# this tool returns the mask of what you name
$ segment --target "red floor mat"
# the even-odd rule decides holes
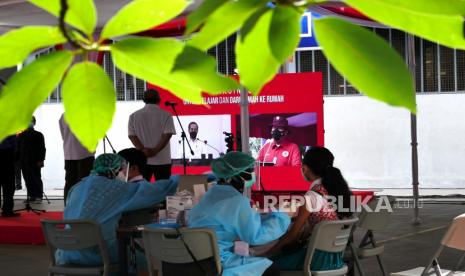
[[[41,219],[55,219],[59,220],[63,218],[63,212],[50,212],[42,213],[39,215],[33,213],[21,212],[21,217],[7,218],[0,217],[0,244],[44,244],[45,242],[40,222]]]

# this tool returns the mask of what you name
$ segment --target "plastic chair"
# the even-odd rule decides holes
[[[352,218],[350,219],[331,221],[324,221],[317,224],[312,232],[312,234],[309,242],[305,259],[303,271],[281,271],[281,275],[288,276],[300,275],[311,276],[334,276],[345,275],[349,269],[346,264],[342,268],[334,270],[316,271],[311,271],[310,269],[313,256],[316,249],[329,252],[343,252],[346,248],[352,227],[358,220],[358,218]]]
[[[459,269],[465,258],[465,254],[463,254],[453,270],[452,271],[448,270],[441,269],[437,260],[442,251],[445,247],[453,248],[465,252],[465,214],[462,214],[454,219],[448,230],[442,239],[440,245],[426,267],[420,267],[406,271],[393,273],[389,274],[392,276],[424,276],[435,275],[437,276],[446,275],[450,276],[455,275],[465,275],[465,272],[461,271],[456,271]]]
[[[365,209],[362,210],[359,216],[359,220],[352,230],[351,237],[349,240],[348,246],[351,252],[351,257],[355,264],[361,276],[365,276],[360,263],[360,259],[363,259],[372,257],[376,257],[382,273],[382,275],[386,276],[387,274],[380,255],[384,252],[384,245],[377,245],[374,236],[373,231],[381,231],[385,230],[390,220],[392,213],[384,208],[382,208],[377,212],[369,212]],[[353,240],[353,232],[357,227],[366,230],[366,232],[360,243],[358,248],[355,247]],[[370,209],[374,211],[381,201],[379,197],[367,204]],[[392,211],[392,206],[395,201],[395,197],[387,197]]]
[[[153,229],[143,228],[142,233],[143,239],[150,276],[154,276],[153,267],[160,267],[161,262],[162,273],[166,276],[177,275],[184,273],[191,276],[196,275],[220,275],[222,270],[217,243],[216,236],[213,230],[205,228],[183,228],[177,229],[157,228]],[[169,268],[177,270],[169,272]],[[201,272],[195,275],[195,271]],[[194,256],[195,260],[191,257]]]
[[[92,220],[41,220],[42,227],[47,244],[50,250],[50,258],[49,275],[57,274],[62,275],[109,275],[110,272],[117,272],[120,267],[116,264],[110,264],[109,256],[106,244],[103,238],[100,225]],[[56,264],[55,253],[57,249],[66,250],[82,250],[97,246],[102,257],[103,265],[97,266],[87,266],[70,264],[62,265]]]

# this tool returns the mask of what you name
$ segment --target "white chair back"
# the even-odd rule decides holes
[[[82,275],[99,274],[108,275],[110,271],[117,271],[118,267],[110,264],[110,260],[108,250],[102,234],[100,225],[96,222],[91,220],[41,220],[42,227],[46,242],[50,250],[50,258],[51,260],[49,270],[51,274]],[[56,265],[55,253],[57,249],[66,250],[81,250],[93,247],[98,247],[101,255],[103,265],[95,267],[74,265]]]
[[[304,264],[304,275],[312,275],[311,264],[315,250],[317,249],[322,251],[333,252],[343,252],[347,245],[351,232],[352,226],[358,221],[358,217],[349,219],[330,221],[324,221],[317,224],[313,230],[311,235]],[[322,273],[326,273],[326,275],[344,275],[347,271],[346,265],[344,268],[333,271],[322,271]],[[317,271],[316,275],[318,275]]]
[[[448,247],[457,249],[463,251],[465,251],[465,214],[456,217],[453,221],[445,235],[440,243]]]
[[[379,198],[375,198],[367,204],[369,208],[374,212],[370,212],[365,209],[363,209],[358,217],[359,219],[357,226],[366,230],[379,231],[384,230],[387,226],[390,220],[392,214],[389,210],[385,208],[381,208],[375,212],[374,211],[381,202],[382,204],[382,199]],[[389,202],[392,211],[392,204],[390,199]]]

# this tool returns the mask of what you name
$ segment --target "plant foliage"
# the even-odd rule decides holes
[[[63,81],[63,98],[65,109],[65,117],[74,133],[89,150],[93,151],[110,126],[115,108],[116,97],[111,81],[100,67],[86,60],[89,52],[109,51],[116,66],[121,70],[164,88],[181,98],[197,103],[202,103],[202,93],[216,94],[240,88],[234,79],[217,73],[215,60],[205,52],[234,33],[238,33],[235,49],[236,58],[241,84],[254,94],[259,93],[264,85],[271,80],[288,57],[292,56],[299,41],[301,15],[304,10],[325,1],[319,0],[279,0],[272,3],[265,0],[204,0],[187,18],[186,35],[190,36],[187,43],[175,38],[155,38],[127,37],[163,24],[181,15],[192,2],[185,0],[134,0],[117,12],[103,27],[100,37],[96,38],[97,21],[97,11],[93,0],[30,0],[29,2],[61,19],[60,29],[54,26],[29,26],[8,32],[0,36],[0,69],[11,67],[23,62],[35,50],[69,42],[74,46],[74,50],[63,50],[42,56],[16,73],[2,89],[0,95],[0,118],[3,123],[0,127],[0,140],[26,127],[34,111],[48,96],[59,83]],[[315,21],[315,34],[325,54],[334,67],[357,88],[368,96],[396,106],[405,107],[412,112],[416,111],[415,96],[413,80],[401,57],[384,41],[374,34],[343,20],[328,18]],[[369,17],[382,23],[450,47],[465,49],[463,20],[465,13],[464,0],[371,0],[345,0],[347,4],[357,9]],[[72,65],[73,56],[80,56],[82,61]],[[115,37],[123,37],[114,44],[106,44]]]

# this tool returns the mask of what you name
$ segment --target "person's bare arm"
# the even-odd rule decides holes
[[[149,150],[144,149],[144,153],[146,153],[147,157],[152,157],[158,154],[162,149],[166,147],[166,146],[169,142],[173,134],[171,133],[164,133],[166,134],[162,134],[161,138],[158,144],[153,148],[147,149]]]
[[[130,135],[128,136],[132,143],[135,147],[135,148],[139,150],[143,150],[144,148],[143,144],[142,143],[137,136],[133,135]]]
[[[291,227],[285,235],[281,238],[277,244],[273,246],[270,250],[265,253],[265,255],[270,256],[276,255],[281,251],[284,246],[291,244],[299,239],[301,232],[307,220],[311,213],[307,210],[305,205],[299,207],[298,215]]]

